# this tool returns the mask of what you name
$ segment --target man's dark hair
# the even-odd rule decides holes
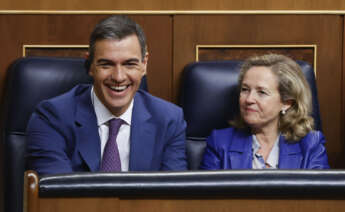
[[[140,25],[135,22],[127,16],[119,15],[114,15],[103,20],[96,25],[90,37],[89,46],[89,58],[87,62],[87,70],[92,62],[94,57],[95,45],[97,41],[107,39],[111,39],[120,40],[128,36],[132,35],[136,35],[138,39],[141,49],[142,59],[143,61],[146,53],[146,40],[145,35]]]

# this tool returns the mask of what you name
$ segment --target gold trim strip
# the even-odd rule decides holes
[[[281,14],[294,15],[298,14],[311,15],[319,14],[332,15],[345,15],[345,10],[0,10],[0,14],[61,14],[110,14],[108,15],[115,14],[127,14],[150,15],[201,15],[206,14],[204,15],[213,14],[232,14],[253,15],[257,14],[262,15]]]
[[[314,48],[317,46],[314,44],[310,44],[294,45],[288,44],[290,45],[282,45],[276,44],[278,45],[196,45],[196,48],[229,48],[227,47],[236,48],[306,48],[310,47]]]
[[[89,48],[89,45],[28,45],[24,44],[22,47],[22,54],[24,58],[26,55],[26,49],[29,48]]]
[[[309,47],[314,48],[314,71],[315,77],[316,79],[317,71],[316,73],[317,67],[317,45],[315,44],[305,44],[299,45],[295,44],[297,45],[196,45],[196,59],[195,59],[198,63],[199,59],[199,49],[202,48],[311,48]]]

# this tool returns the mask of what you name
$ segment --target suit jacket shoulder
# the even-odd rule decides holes
[[[307,152],[321,144],[324,145],[325,143],[325,138],[322,132],[320,131],[312,131],[308,133],[304,138],[300,140],[300,145],[302,152]]]
[[[29,120],[27,131],[28,168],[35,170],[41,174],[66,173],[77,171],[94,171],[98,169],[100,158],[99,138],[97,128],[97,119],[92,105],[90,95],[91,85],[78,85],[66,93],[48,100],[43,101],[39,104]]]
[[[290,142],[286,140],[283,136],[281,136],[280,143],[279,164],[279,168],[284,169],[322,169],[329,168],[327,156],[326,151],[324,144],[325,144],[325,139],[323,135],[320,131],[311,131],[304,137],[300,141],[296,142]]]
[[[304,158],[303,168],[314,169],[325,169],[330,168],[328,163],[328,159],[326,151],[325,144],[326,141],[324,136],[322,132],[320,131],[311,131],[300,141],[300,145]]]
[[[252,138],[250,134],[242,130],[231,127],[223,129],[213,130],[211,134],[207,139],[207,146],[202,160],[201,169],[244,169],[251,168],[251,148]]]
[[[63,126],[69,124],[74,124],[77,103],[80,96],[89,96],[91,91],[90,92],[91,86],[89,85],[78,85],[73,88],[69,91],[63,94],[53,98],[45,100],[38,104],[35,111],[38,114],[48,118],[52,121],[55,122],[55,121],[65,123],[58,126]]]
[[[242,152],[246,149],[245,145],[247,145],[247,140],[251,141],[251,135],[243,130],[240,130],[233,127],[228,127],[230,128],[218,129],[212,131],[210,136],[209,136],[208,140],[212,140],[214,143],[213,145],[217,146],[219,148],[227,149],[233,151],[238,151]],[[246,140],[243,142],[241,141]]]
[[[140,101],[141,106],[145,107],[150,114],[155,117],[159,117],[159,120],[163,121],[163,122],[170,118],[174,118],[176,113],[177,114],[181,114],[182,112],[182,108],[172,103],[162,99],[154,96],[145,91],[141,90],[138,90],[134,101]]]
[[[137,171],[148,170],[184,170],[187,168],[185,150],[185,134],[186,124],[183,117],[182,109],[175,105],[159,98],[155,97],[144,91],[138,90],[134,99],[134,103],[132,116],[131,137],[131,144],[129,169]]]

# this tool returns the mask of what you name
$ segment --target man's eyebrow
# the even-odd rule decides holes
[[[131,58],[125,61],[126,63],[135,62],[140,62],[140,60],[136,58]]]
[[[102,64],[105,63],[109,64],[113,64],[113,62],[112,61],[107,59],[101,59],[103,58],[99,59],[95,62],[98,64]]]

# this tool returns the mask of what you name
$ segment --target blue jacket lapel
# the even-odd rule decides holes
[[[100,140],[98,132],[97,119],[91,100],[91,85],[89,88],[82,92],[81,96],[77,96],[76,117],[76,129],[78,138],[76,138],[76,148],[78,148],[80,152],[82,157],[91,171],[93,172],[98,171],[101,159],[100,157],[101,153],[100,146]]]
[[[229,148],[229,154],[231,154],[227,157],[230,157],[231,169],[251,169],[252,167],[252,137],[251,135],[238,130],[236,130],[233,136],[231,144]]]
[[[301,149],[300,146],[299,142],[295,143],[289,143],[285,140],[284,136],[280,136],[279,147],[279,169],[299,169],[301,165],[302,159]]]
[[[132,117],[130,139],[130,151],[129,170],[132,171],[151,170],[151,163],[153,156],[154,145],[155,143],[156,127],[150,120],[151,115],[142,98],[140,92],[137,93],[134,99],[134,103]]]

